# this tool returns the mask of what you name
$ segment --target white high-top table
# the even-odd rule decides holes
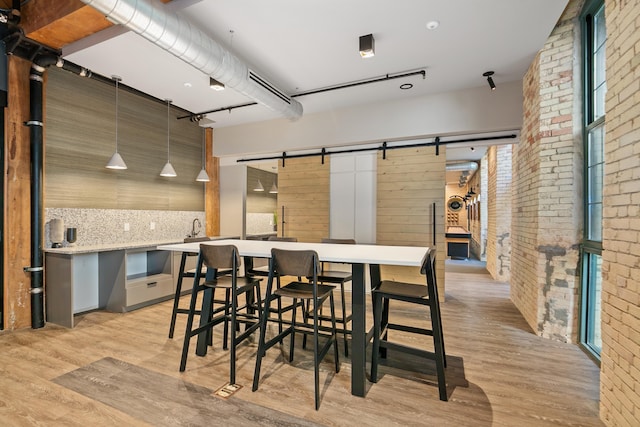
[[[366,289],[364,267],[369,264],[372,287],[376,287],[380,282],[380,265],[413,266],[420,266],[428,247],[388,246],[358,244],[354,245],[336,244],[229,239],[225,240],[163,245],[156,249],[183,252],[199,252],[199,244],[216,245],[227,245],[231,244],[237,247],[240,256],[270,258],[272,248],[276,248],[288,250],[313,250],[317,252],[320,261],[352,264],[352,348],[351,352],[352,370],[352,384],[351,391],[353,395],[364,396],[366,389],[366,347],[369,340],[366,324]],[[196,354],[203,356],[206,352],[206,341],[202,333],[198,339]]]

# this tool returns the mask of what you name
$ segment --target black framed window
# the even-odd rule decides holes
[[[604,171],[605,117],[606,79],[606,24],[604,10],[604,2],[600,0],[591,0],[586,2],[582,16],[582,39],[584,58],[584,144],[584,236],[581,257],[582,264],[581,279],[581,312],[580,339],[582,346],[599,359],[602,346],[601,331],[601,298],[602,276],[601,272],[602,254],[602,195]]]

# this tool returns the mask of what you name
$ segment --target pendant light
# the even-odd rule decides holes
[[[115,82],[116,93],[115,100],[115,140],[116,144],[114,153],[105,167],[109,169],[120,170],[124,170],[128,168],[121,156],[118,152],[118,87],[121,77],[113,75],[112,78]]]
[[[276,184],[275,181],[274,182],[270,190],[269,191],[270,194],[276,194],[278,193],[278,189]]]
[[[202,168],[196,178],[196,181],[201,182],[209,182],[210,180],[208,175],[206,171],[206,148],[205,150],[206,144],[206,128],[203,127],[203,133],[202,156]]]
[[[170,108],[171,100],[166,98],[167,106],[167,162],[161,171],[159,176],[168,177],[176,177],[177,175],[173,167],[170,162]]]

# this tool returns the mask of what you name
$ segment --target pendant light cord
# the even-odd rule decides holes
[[[116,154],[118,151],[118,117],[119,119],[118,112],[118,90],[119,78],[114,78],[115,82],[116,92],[115,101],[115,120],[116,124],[115,129],[116,149]]]
[[[202,168],[205,169],[206,163],[206,128],[203,128],[203,135],[202,154]]]
[[[168,163],[170,163],[170,106],[171,100],[167,100],[167,147]]]

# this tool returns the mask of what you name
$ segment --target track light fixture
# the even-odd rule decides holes
[[[221,91],[225,89],[225,85],[222,83],[211,77],[210,78],[210,88],[216,91]]]
[[[487,77],[487,81],[492,91],[496,89],[496,86],[492,78],[492,75],[494,75],[494,71],[488,71],[482,74],[484,75],[482,76]]]
[[[372,34],[367,34],[369,35],[360,36],[359,41],[359,51],[362,58],[369,58],[375,56],[375,42]]]

